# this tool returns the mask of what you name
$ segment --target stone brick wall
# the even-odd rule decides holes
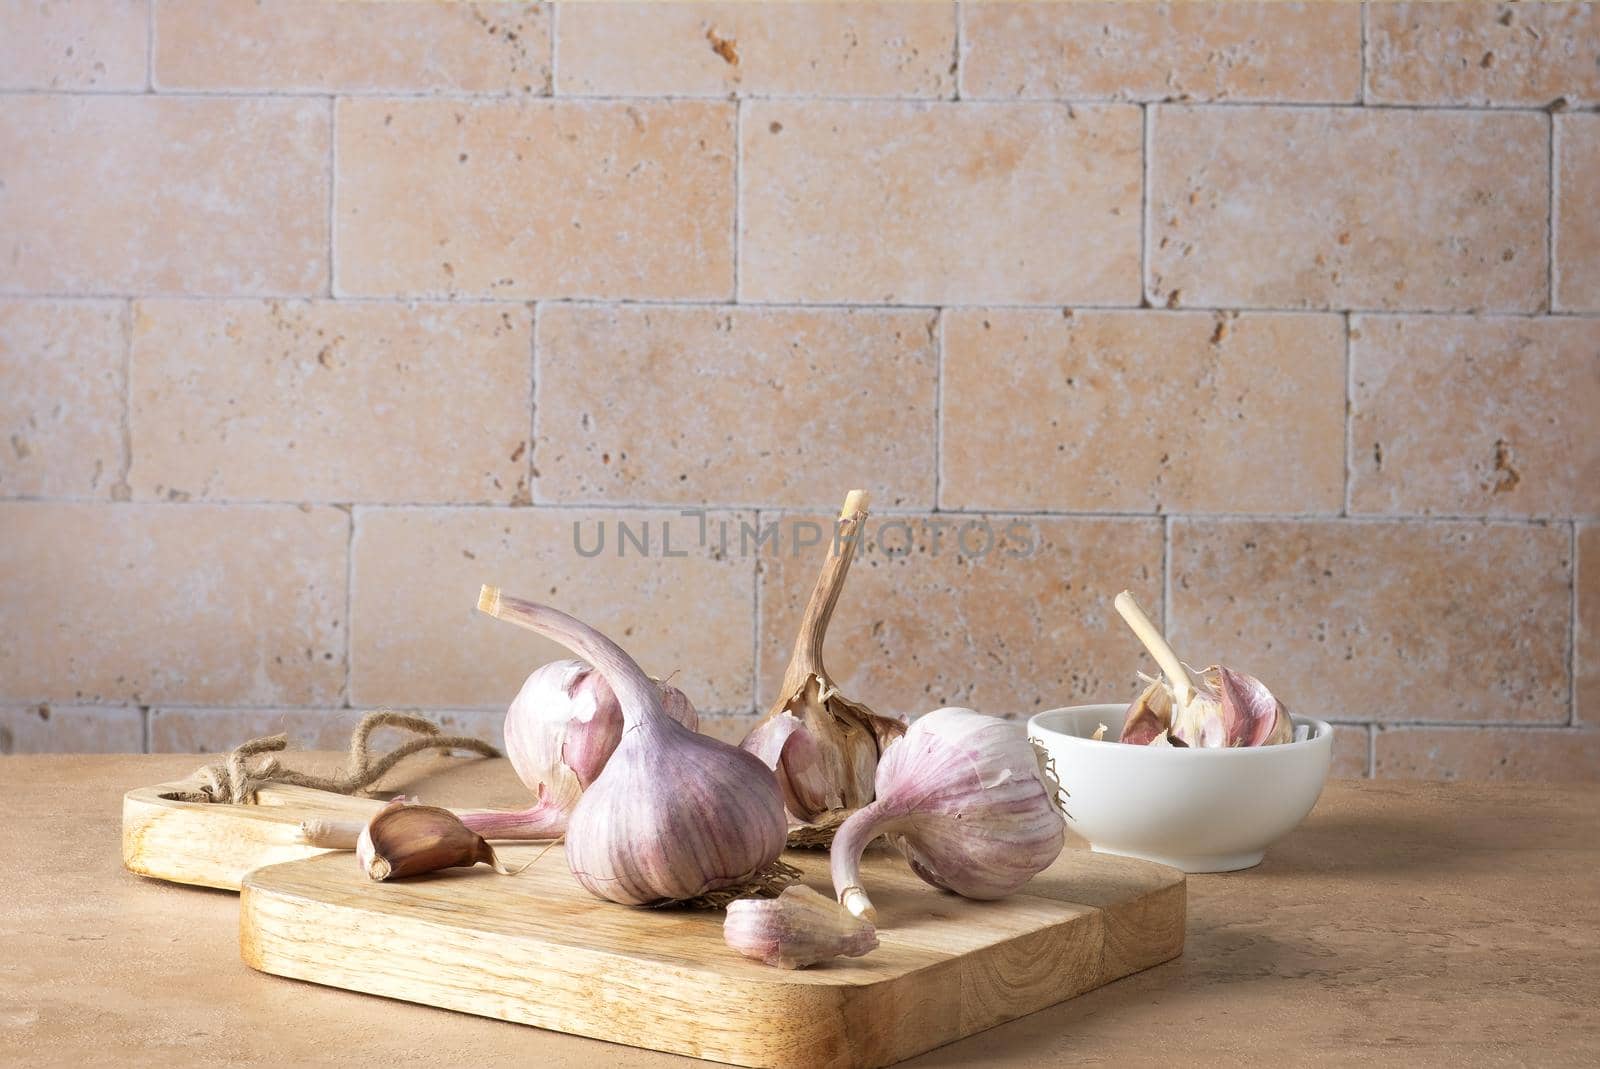
[[[802,545],[853,485],[873,491],[878,527],[841,603],[828,655],[848,693],[897,714],[958,702],[1005,714],[1130,695],[1144,659],[1108,604],[1130,586],[1196,662],[1221,656],[1260,674],[1297,709],[1340,721],[1339,775],[1555,779],[1600,777],[1600,85],[1600,14],[1592,4],[1340,4],[386,5],[294,0],[0,0],[0,749],[202,750],[275,729],[334,746],[365,707],[422,708],[489,736],[524,674],[554,650],[472,612],[481,581],[548,600],[604,625],[656,674],[673,672],[722,735],[737,738],[772,696],[820,550]]]

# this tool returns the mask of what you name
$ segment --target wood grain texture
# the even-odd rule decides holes
[[[178,883],[237,891],[245,874],[258,867],[306,858],[327,852],[297,841],[300,822],[306,819],[369,819],[384,803],[373,799],[343,796],[296,786],[272,786],[259,791],[259,804],[251,806],[189,802],[168,798],[169,793],[195,788],[190,780],[130,790],[123,799],[122,852],[124,867],[136,874]]]
[[[244,874],[255,868],[315,856],[327,851],[298,842],[299,822],[308,819],[367,819],[395,794],[407,793],[431,803],[458,808],[518,808],[527,804],[528,794],[505,759],[490,760],[425,753],[409,757],[371,788],[372,797],[344,796],[295,786],[271,786],[260,790],[256,806],[181,802],[166,795],[196,788],[197,774],[126,792],[122,805],[122,858],[124,867],[135,874],[176,883],[238,891]],[[286,760],[291,767],[324,776],[341,769],[344,755],[317,751],[293,751]],[[198,763],[203,759],[189,756],[187,762]]]
[[[789,973],[740,958],[723,944],[721,912],[629,909],[595,899],[575,884],[557,847],[517,877],[501,877],[484,867],[377,885],[363,878],[349,857],[326,856],[263,868],[246,875],[241,891],[240,946],[244,962],[264,972],[627,1044],[747,1066],[850,1069],[884,1066],[1059,1002],[1180,954],[1184,927],[1184,877],[1173,870],[1122,858],[1070,851],[1018,895],[989,904],[964,900],[924,885],[892,852],[871,851],[862,866],[880,915],[880,948],[865,957]],[[808,884],[827,893],[826,857],[818,852],[790,852]],[[512,868],[538,855],[537,846],[507,846],[499,851]]]
[[[1181,957],[908,1061],[901,1069],[1328,1065],[1455,1069],[1513,1064],[1592,1069],[1600,1035],[1593,995],[1600,987],[1600,897],[1592,893],[1600,859],[1600,784],[1428,784],[1334,780],[1309,818],[1248,872],[1189,876],[1186,942]],[[11,822],[0,843],[0,1065],[104,1065],[114,1040],[116,1065],[136,1069],[329,1067],[414,1065],[420,1060],[535,1069],[687,1069],[697,1063],[678,1055],[604,1046],[595,1040],[281,979],[243,967],[238,960],[239,903],[235,896],[141,878],[123,871],[118,845],[122,799],[129,786],[181,779],[203,761],[192,754],[0,756],[0,801]],[[385,789],[448,805],[514,805],[527,796],[506,763],[419,758],[403,764]],[[331,772],[342,754],[295,754],[295,765]],[[1074,884],[1087,896],[1097,884],[1087,877]]]

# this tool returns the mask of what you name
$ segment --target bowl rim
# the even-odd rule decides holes
[[[1045,710],[1031,716],[1027,722],[1027,735],[1049,744],[1059,740],[1072,745],[1086,744],[1098,746],[1108,744],[1118,746],[1121,753],[1140,752],[1151,755],[1148,759],[1169,761],[1230,759],[1235,760],[1270,760],[1272,753],[1300,752],[1312,747],[1331,747],[1336,727],[1328,721],[1298,714],[1290,713],[1291,724],[1312,726],[1313,732],[1308,739],[1266,746],[1219,748],[1129,746],[1113,740],[1095,740],[1063,731],[1041,723],[1043,719],[1057,714],[1085,712],[1091,710],[1112,710],[1124,714],[1129,706],[1125,703],[1088,703]]]

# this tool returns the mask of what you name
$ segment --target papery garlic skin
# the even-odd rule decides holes
[[[878,765],[875,801],[847,819],[837,832],[830,856],[831,873],[838,899],[855,915],[872,920],[876,913],[860,881],[859,862],[865,847],[879,835],[887,836],[923,880],[972,899],[996,899],[1011,894],[1056,860],[1066,840],[1059,788],[1040,751],[1027,738],[1022,725],[961,708],[943,708],[913,721],[904,738],[889,748]]]
[[[829,551],[807,603],[778,697],[765,717],[742,743],[742,748],[760,757],[777,775],[791,821],[801,827],[831,817],[830,829],[843,812],[853,811],[872,800],[876,767],[882,752],[905,732],[904,722],[876,714],[866,706],[845,698],[833,683],[823,663],[822,644],[855,553],[865,535],[864,526],[868,513],[868,494],[855,489],[847,495]]]
[[[622,735],[624,721],[620,705],[606,680],[587,663],[570,659],[545,664],[529,675],[508,709],[504,730],[506,752],[519,778],[535,795],[534,805],[520,811],[470,811],[461,815],[467,826],[490,839],[554,839],[564,834],[571,813],[584,789],[600,774]],[[658,683],[666,713],[693,731],[698,725],[698,714],[686,695],[668,684]]]
[[[554,639],[588,662],[612,687],[623,713],[625,731],[606,765],[575,805],[566,830],[566,855],[575,878],[596,896],[627,905],[647,905],[692,899],[709,892],[744,885],[776,861],[784,847],[786,831],[782,799],[775,776],[757,757],[686,728],[666,714],[659,688],[619,646],[586,624],[547,606],[501,595],[497,589],[485,587],[480,597],[479,610]]]
[[[1113,600],[1116,609],[1156,661],[1165,678],[1152,681],[1129,708],[1119,741],[1141,745],[1176,745],[1194,748],[1219,748],[1268,745],[1292,741],[1293,727],[1287,710],[1256,677],[1215,664],[1202,672],[1203,684],[1197,686],[1189,671],[1128,591],[1123,591]]]
[[[790,885],[775,899],[742,898],[728,904],[724,926],[725,944],[744,955],[778,968],[793,969],[814,965],[841,956],[860,957],[879,946],[874,925],[847,912],[840,904],[804,885]]]

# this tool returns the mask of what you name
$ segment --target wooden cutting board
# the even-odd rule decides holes
[[[879,948],[867,956],[800,971],[778,970],[737,956],[722,943],[720,912],[627,908],[595,899],[573,881],[558,846],[517,876],[499,876],[483,866],[391,883],[370,883],[347,854],[329,854],[258,869],[243,877],[240,949],[246,964],[268,973],[610,1041],[748,1066],[856,1069],[884,1066],[1064,1000],[1179,955],[1184,941],[1185,883],[1177,870],[1071,848],[1017,896],[983,904],[939,892],[914,877],[895,853],[870,851],[862,866],[864,879],[880,912]],[[784,859],[804,870],[806,883],[830,895],[825,854],[791,851]],[[536,856],[538,846],[507,846],[500,853],[513,868]]]
[[[395,794],[415,795],[432,804],[462,807],[521,807],[529,795],[506,760],[420,754],[403,763],[372,792],[378,797],[351,797],[300,787],[280,785],[261,788],[255,805],[188,802],[172,796],[197,788],[197,778],[132,789],[124,795],[122,818],[122,851],[124,867],[139,875],[185,884],[237,891],[245,874],[257,867],[320,855],[327,851],[299,842],[299,824],[306,819],[366,820]],[[344,755],[322,752],[296,751],[288,756],[294,767],[320,773],[333,772]]]

